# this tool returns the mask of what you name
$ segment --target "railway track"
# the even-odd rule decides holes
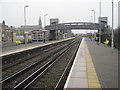
[[[18,61],[20,60],[16,60],[8,65],[2,67],[2,72],[3,70],[2,74],[3,78],[5,78],[12,74],[13,73],[20,71],[21,68],[26,67],[26,65],[29,65],[33,63],[33,62],[37,62],[39,58],[42,58],[48,56],[46,55],[48,51],[49,52],[51,53],[55,51],[55,49],[63,46],[67,44],[68,42],[68,44],[71,43],[70,41],[65,43],[63,44],[64,43],[60,43],[60,45],[56,45],[50,48],[44,50],[38,53],[28,56],[30,57],[23,58],[25,59]]]
[[[60,56],[61,58],[65,51],[67,52],[67,49],[66,49],[64,50],[61,52],[60,51],[60,55],[55,59],[49,62],[42,67],[32,74],[27,78],[23,81],[13,88],[13,90],[15,90],[19,89],[19,88],[24,90],[32,83],[38,78],[47,70],[55,63],[59,60]]]
[[[74,52],[72,56],[71,54],[71,57],[66,66],[64,70],[57,83],[54,88],[54,90],[63,89],[64,87],[64,85],[70,70],[72,65],[77,52],[78,48],[77,46]]]
[[[13,65],[14,64],[19,64],[19,60],[20,62],[23,61],[24,61],[28,58],[32,56],[33,56],[33,55],[38,53],[39,55],[40,51],[43,51],[49,49],[49,48],[57,46],[68,42],[72,40],[74,39],[72,39],[70,40],[65,41],[52,44],[47,45],[45,46],[39,47],[32,49],[24,51],[17,53],[4,56],[2,56],[2,68],[3,70],[5,66],[5,69],[8,65],[9,66],[10,63],[14,61]],[[10,67],[8,67],[8,68],[9,68]]]
[[[64,85],[66,81],[68,75],[71,67],[74,60],[74,58],[78,49],[78,47],[81,41],[79,40],[81,39],[78,39],[76,44],[75,42],[73,46],[72,44],[72,48],[71,46],[68,51],[63,54],[55,64],[54,64],[47,70],[43,73],[41,74],[43,75],[39,76],[37,80],[33,82],[32,81],[28,87],[27,85],[25,89],[31,90],[32,89],[37,89],[35,88],[39,89],[42,89],[47,88],[45,89],[59,90],[63,90]]]
[[[64,54],[65,51],[66,53],[68,49],[68,47],[69,49],[72,44],[71,42],[69,46],[67,45],[63,46],[65,47],[56,48],[58,49],[53,52],[49,52],[49,54],[45,57],[44,57],[38,61],[29,65],[23,69],[22,69],[17,72],[16,72],[8,77],[1,81],[0,84],[4,85],[3,86],[3,89],[8,88],[15,90],[13,89],[23,88],[23,89],[27,86],[25,85],[29,83],[28,82],[30,83],[33,78],[33,81],[35,77],[39,77],[35,75],[41,75],[38,73],[42,73],[46,69],[51,66],[52,66],[52,64],[56,62],[57,59],[58,61],[58,57],[62,57],[60,56]],[[21,79],[20,82],[18,78],[20,75],[25,76],[27,77],[22,77],[22,81]],[[45,62],[40,65],[38,64],[42,62],[41,61],[47,61]],[[37,66],[38,67],[34,69],[34,71],[32,68],[35,67]],[[29,75],[30,73],[29,77],[26,73],[27,73],[27,70]],[[48,61],[45,60],[48,59]],[[24,75],[22,74],[25,73]],[[29,70],[31,69],[33,70]],[[13,80],[14,79],[16,80]]]

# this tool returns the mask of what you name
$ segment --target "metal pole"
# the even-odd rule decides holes
[[[95,9],[94,11],[94,34],[95,32]]]
[[[28,5],[27,5],[25,6],[24,7],[24,24],[26,27],[26,7],[28,7]]]
[[[95,32],[95,10],[91,10],[94,12],[94,34]]]
[[[90,29],[93,29],[93,16],[90,16],[91,20],[90,22],[92,23],[92,28]]]
[[[99,20],[100,27],[99,34],[99,45],[101,42],[101,19],[100,21],[101,15],[101,0],[100,1],[100,11],[99,15],[100,13],[99,18],[100,22]]]
[[[112,50],[114,47],[114,4],[113,0],[112,1],[112,40],[111,44],[112,46]]]
[[[25,34],[26,28],[25,29],[26,23],[26,19],[25,15],[26,17],[25,8],[24,6],[24,43],[26,44]]]
[[[26,15],[25,10],[25,6],[24,8],[24,27],[26,24],[26,16],[25,18]]]
[[[28,7],[28,5],[24,6],[24,32],[26,32],[26,26],[25,28],[26,24],[26,7]],[[26,44],[26,39],[25,42]],[[25,38],[24,37],[24,39],[25,39]]]

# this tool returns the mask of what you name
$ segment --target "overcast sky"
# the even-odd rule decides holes
[[[81,22],[83,21],[87,22],[91,22],[92,20],[90,16],[93,16],[93,12],[90,10],[95,10],[96,12],[96,22],[98,22],[99,12],[99,4],[100,0],[1,0],[0,3],[0,21],[1,23],[4,19],[7,25],[8,24],[10,26],[20,26],[24,24],[24,7],[25,5],[29,5],[29,7],[27,9],[26,7],[27,25],[38,24],[38,20],[40,15],[42,19],[42,23],[44,23],[44,15],[47,14],[48,14],[46,17],[46,22],[47,26],[49,23],[49,19],[52,18],[59,18],[60,22],[72,22],[77,21]],[[101,0],[102,2],[102,16],[104,17],[108,17],[108,24],[112,25],[111,24],[111,14],[112,0]],[[120,0],[114,0],[114,12],[115,10],[114,16],[115,18],[114,23],[114,27],[116,28],[118,24],[118,1],[120,1]]]

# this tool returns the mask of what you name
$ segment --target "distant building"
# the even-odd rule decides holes
[[[37,41],[42,41],[47,40],[48,42],[49,38],[49,31],[43,29],[41,19],[41,17],[39,17],[38,25],[25,25],[24,27],[24,25],[19,28],[17,28],[18,35],[20,35],[20,36],[25,34],[23,33],[28,33],[28,36],[31,36],[32,41],[37,42],[35,41],[39,42]],[[45,39],[44,40],[44,38],[45,38]]]
[[[20,31],[26,33],[24,32],[29,32],[27,33],[31,34],[31,31],[36,30],[43,30],[42,26],[41,17],[39,19],[38,25],[27,25],[23,26],[25,25],[21,26]]]
[[[3,43],[8,43],[12,42],[12,35],[13,31],[11,30],[13,30],[10,26],[9,28],[7,24],[6,26],[4,19],[1,26],[2,26],[2,43],[5,44]]]
[[[14,27],[12,26],[8,27],[8,25],[5,25],[5,21],[4,20],[1,24],[0,22],[0,28],[2,28],[2,36],[1,34],[2,38],[1,36],[2,40],[2,44],[6,45],[5,46],[11,43],[13,43],[11,44],[15,43],[16,40],[18,40],[22,41],[22,43],[31,41],[29,42],[31,42],[33,38],[36,39],[34,38],[38,39],[42,39],[40,40],[36,40],[38,41],[42,41],[47,40],[48,42],[49,38],[49,31],[43,29],[42,27],[41,18],[39,18],[39,20],[38,25],[28,25],[24,26],[24,25],[20,27]],[[33,35],[33,32],[37,33]],[[35,38],[38,37],[40,38]]]
[[[118,3],[118,26],[120,26],[120,0]]]
[[[72,36],[72,31],[70,30],[63,30],[63,38],[68,38]]]
[[[42,30],[42,27],[41,29],[39,25],[27,25],[25,26],[21,26],[20,30],[21,30],[22,33],[29,32],[27,33],[31,34],[31,31],[36,30]]]

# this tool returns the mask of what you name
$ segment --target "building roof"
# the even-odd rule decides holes
[[[29,30],[27,29],[31,30],[42,30],[42,28],[38,25],[27,25],[25,26],[21,26],[22,29],[26,28],[24,29]]]

